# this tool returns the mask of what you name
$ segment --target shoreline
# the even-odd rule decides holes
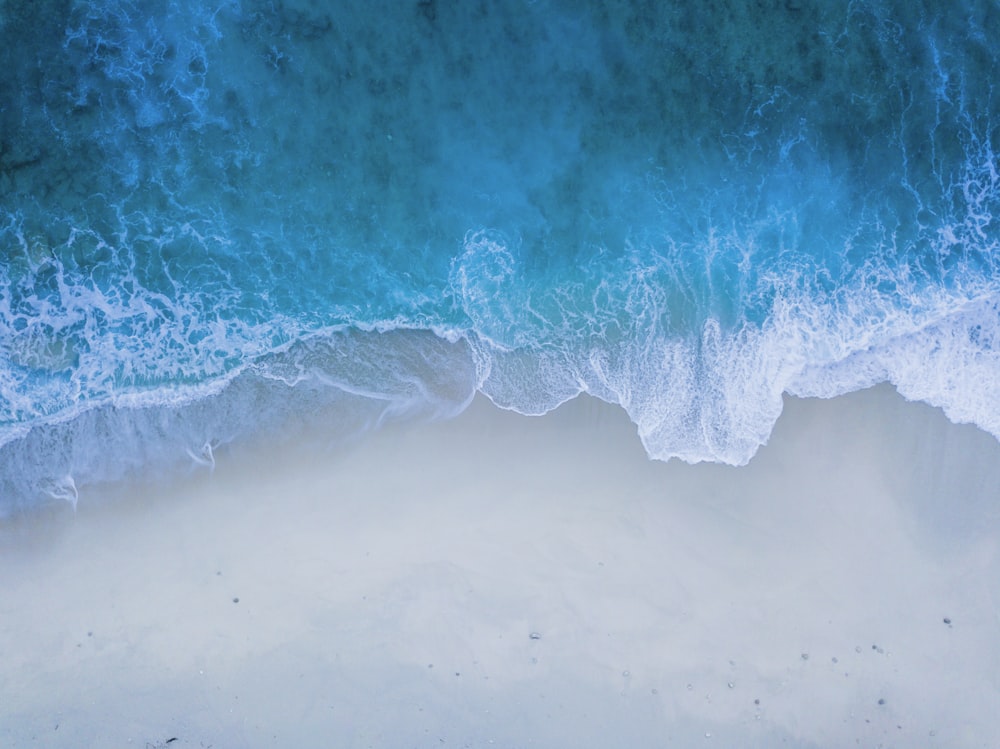
[[[624,411],[583,396],[540,418],[501,411],[481,397],[451,421],[389,426],[349,448],[322,455],[307,436],[273,454],[263,444],[219,455],[215,472],[161,488],[133,486],[130,497],[78,507],[78,512],[23,521],[0,537],[0,651],[6,655],[0,694],[7,715],[0,736],[6,746],[154,745],[176,736],[170,746],[303,746],[322,740],[339,747],[559,745],[590,747],[715,740],[745,746],[841,746],[856,740],[888,746],[976,746],[1000,732],[997,627],[1000,520],[992,488],[1000,484],[1000,443],[974,427],[951,424],[936,408],[906,402],[887,385],[827,401],[789,399],[768,444],[745,467],[649,461]]]

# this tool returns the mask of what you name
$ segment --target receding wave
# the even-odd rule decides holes
[[[452,342],[426,331],[366,332],[344,331],[308,339],[258,359],[220,385],[185,391],[166,387],[148,391],[141,396],[93,403],[69,417],[37,424],[0,447],[4,470],[0,476],[0,515],[52,499],[67,500],[75,506],[83,487],[135,477],[214,468],[216,451],[235,441],[262,434],[274,441],[286,440],[306,430],[323,436],[332,445],[340,445],[388,422],[403,419],[427,419],[452,417],[465,408],[474,396],[477,374],[469,348],[461,339]]]

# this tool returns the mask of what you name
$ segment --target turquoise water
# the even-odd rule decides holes
[[[681,2],[530,0],[448,3],[437,0],[17,1],[0,3],[0,510],[80,497],[88,486],[144,471],[210,467],[219,446],[310,422],[338,440],[392,419],[454,415],[479,391],[503,407],[535,415],[585,391],[627,409],[651,457],[742,464],[767,440],[786,394],[829,397],[889,380],[903,393],[1000,436],[1000,279],[995,215],[1000,207],[1000,103],[993,87],[1000,46],[1000,9],[988,0]]]

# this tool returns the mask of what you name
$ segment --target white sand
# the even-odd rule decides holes
[[[771,442],[745,469],[648,462],[623,412],[582,398],[543,418],[519,417],[478,401],[455,422],[388,429],[335,456],[244,451],[221,458],[214,475],[161,492],[133,490],[133,497],[4,528],[0,540],[0,746],[92,747],[509,747],[810,746],[991,747],[1000,735],[1000,444],[973,428],[950,425],[935,409],[908,403],[885,387],[826,402],[790,400]]]

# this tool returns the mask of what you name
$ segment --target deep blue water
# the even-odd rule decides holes
[[[8,0],[0,4],[0,514],[54,499],[76,500],[91,485],[143,471],[209,465],[218,446],[309,422],[336,439],[396,418],[455,414],[480,390],[501,406],[534,415],[585,391],[627,409],[651,457],[745,463],[769,436],[785,394],[829,397],[889,380],[903,393],[1000,436],[1000,231],[1000,94],[994,91],[1000,46],[1000,11],[994,0],[802,0],[645,2],[641,0],[149,0]]]

